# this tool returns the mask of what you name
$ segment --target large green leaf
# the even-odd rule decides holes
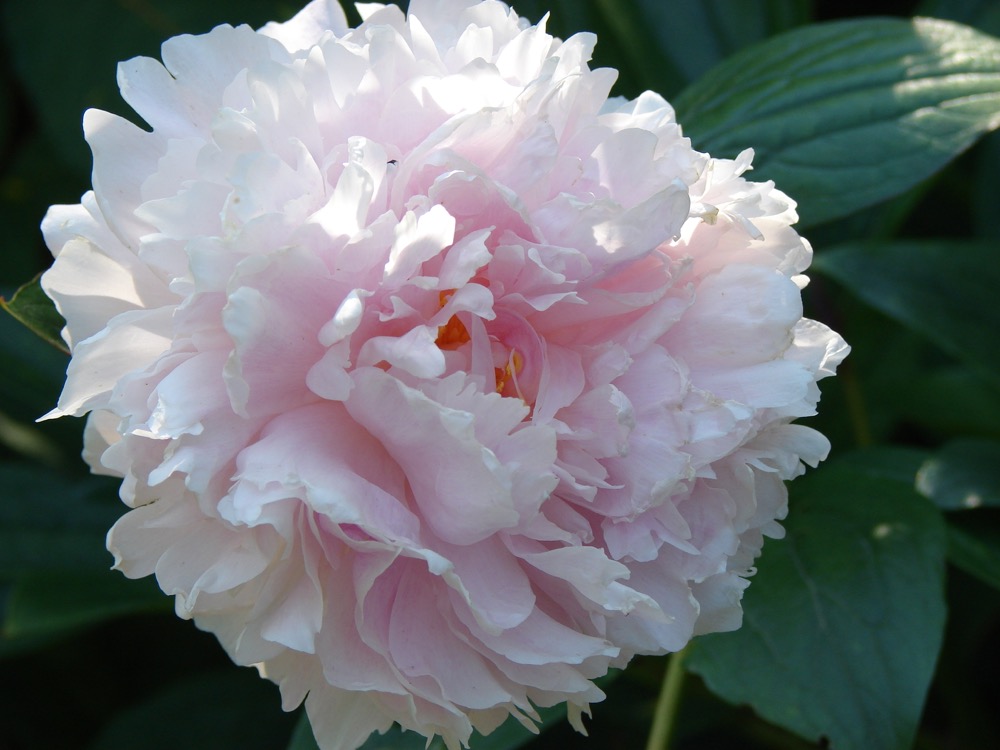
[[[767,544],[745,601],[744,626],[735,633],[709,636],[695,641],[687,663],[715,693],[732,703],[749,703],[761,716],[815,742],[824,737],[838,750],[898,750],[912,743],[941,642],[945,617],[943,586],[945,535],[939,512],[900,478],[909,472],[890,466],[895,459],[887,454],[885,471],[856,470],[849,456],[793,483],[786,540]],[[871,454],[859,463],[872,467]]]
[[[937,343],[940,347],[971,365],[995,384],[1000,383],[1000,349],[997,345],[997,335],[1000,330],[1000,307],[996,303],[996,290],[1000,288],[1000,253],[995,243],[914,241],[900,241],[886,244],[854,244],[842,246],[817,254],[814,268],[836,279],[870,305]]]
[[[986,132],[1000,126],[1000,40],[954,23],[935,20],[860,19],[808,26],[782,34],[732,56],[682,93],[675,103],[679,119],[697,147],[718,156],[732,156],[748,146],[756,150],[754,179],[773,179],[781,189],[800,202],[802,225],[814,224],[845,215],[898,194],[924,180]]]

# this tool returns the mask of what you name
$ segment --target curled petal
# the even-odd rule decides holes
[[[826,326],[803,318],[801,297],[812,248],[794,231],[795,203],[769,183],[750,183],[751,149],[728,161],[694,151],[666,101],[650,91],[631,101],[609,97],[616,72],[590,69],[593,34],[557,39],[498,0],[412,0],[406,13],[394,5],[361,4],[355,30],[335,0],[313,0],[290,21],[174,37],[162,46],[162,62],[138,57],[118,67],[121,94],[149,128],[91,109],[83,122],[94,157],[93,188],[76,206],[51,207],[41,227],[56,260],[41,282],[67,320],[63,335],[74,354],[54,417],[89,413],[83,455],[95,472],[120,476],[126,511],[107,536],[116,567],[131,577],[153,575],[184,617],[215,634],[232,659],[278,683],[286,710],[304,704],[322,750],[353,750],[395,723],[458,749],[512,717],[533,729],[539,708],[564,703],[573,726],[604,696],[593,680],[641,655],[678,651],[696,634],[739,627],[742,595],[766,537],[781,536],[789,480],[827,456],[826,438],[792,421],[816,413],[820,380],[833,374],[849,347]]]

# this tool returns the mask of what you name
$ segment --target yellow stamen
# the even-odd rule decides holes
[[[467,329],[457,316],[452,316],[443,326],[439,326],[436,344],[443,349],[454,349],[470,341],[471,337]],[[456,290],[446,290],[439,292],[439,304],[442,309]]]
[[[506,387],[509,380],[514,379],[514,384],[516,389],[516,376],[520,373],[523,368],[523,358],[516,350],[512,350],[507,364],[503,369],[495,368],[496,386],[496,392],[502,394]]]

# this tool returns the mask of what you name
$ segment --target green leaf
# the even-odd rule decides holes
[[[758,571],[746,596],[744,624],[740,631],[696,639],[687,662],[716,694],[733,703],[749,703],[760,716],[815,742],[825,737],[838,750],[895,750],[911,746],[942,639],[945,616],[943,584],[945,535],[939,512],[899,477],[907,470],[888,468],[881,477],[855,469],[849,456],[793,483],[786,540],[765,545]],[[870,465],[872,455],[858,454]]]
[[[92,746],[90,750],[135,750],[138,746],[144,750],[272,750],[281,746],[291,729],[291,717],[281,713],[279,695],[275,686],[259,678],[253,670],[230,668],[220,672],[194,675],[189,679],[166,688],[142,703],[118,714]]]
[[[76,629],[127,614],[146,612],[172,612],[172,600],[161,592],[151,577],[136,581],[127,579],[119,572],[109,570],[101,572],[54,572],[32,573],[19,577],[15,582],[8,600],[3,625],[4,637],[15,638],[47,635]]]
[[[996,303],[996,290],[1000,288],[1000,255],[994,243],[927,241],[900,241],[886,244],[849,244],[818,253],[814,265],[815,269],[836,279],[868,304],[935,342],[938,346],[972,366],[995,384],[1000,383],[1000,349],[995,342],[1000,327],[1000,307]]]
[[[65,320],[56,309],[54,304],[41,289],[40,280],[41,274],[39,274],[19,288],[9,301],[0,297],[0,307],[48,343],[68,354],[69,350],[61,336],[61,331],[65,324]]]
[[[697,147],[718,156],[733,156],[748,146],[756,150],[754,179],[774,179],[779,188],[800,202],[801,226],[828,221],[895,196],[929,177],[983,134],[1000,125],[1000,40],[954,23],[929,19],[857,19],[798,28],[732,56],[682,93],[675,102],[678,118]]]
[[[964,439],[951,442],[924,463],[917,476],[917,489],[944,510],[958,510],[982,507],[1000,507],[1000,441]]]

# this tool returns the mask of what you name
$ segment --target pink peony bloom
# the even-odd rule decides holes
[[[587,66],[595,39],[584,33],[560,42],[494,0],[413,0],[407,17],[396,6],[360,5],[363,25],[351,30],[334,0],[315,0],[288,23],[170,38],[159,61],[138,57],[119,66],[121,95],[152,129],[91,109],[83,122],[94,155],[93,188],[78,205],[52,207],[42,227],[56,259],[42,284],[67,320],[64,335],[74,354],[55,416],[89,414],[84,455],[94,471],[123,477],[121,496],[129,508],[107,537],[118,568],[131,578],[154,574],[180,614],[215,634],[234,659],[278,683],[287,710],[304,700],[321,748],[355,748],[393,722],[458,747],[513,715],[530,727],[537,707],[567,702],[572,723],[604,694],[591,681],[635,656],[679,651],[694,634],[739,628],[741,598],[764,535],[780,537],[787,496],[783,482],[824,458],[829,444],[819,433],[791,421],[815,413],[817,385],[848,352],[839,335],[802,316],[800,292],[812,251],[793,229],[795,204],[770,184],[747,182],[751,151],[730,162],[693,151],[664,99],[648,92],[632,102],[608,97],[616,72]]]

